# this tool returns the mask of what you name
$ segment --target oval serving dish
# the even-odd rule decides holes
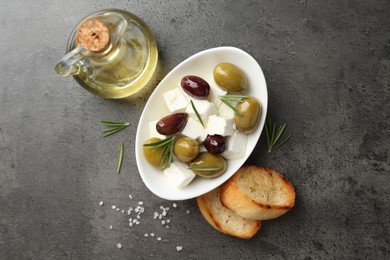
[[[184,200],[194,198],[203,194],[219,186],[231,177],[245,162],[252,152],[255,147],[263,129],[267,112],[268,98],[266,83],[262,70],[256,60],[243,50],[233,47],[217,47],[200,52],[188,58],[182,62],[166,75],[153,92],[145,106],[142,114],[140,118],[137,130],[135,147],[136,161],[141,178],[150,191],[161,198],[169,200]],[[253,132],[248,135],[248,141],[244,157],[238,160],[227,160],[228,167],[226,172],[222,175],[213,179],[208,179],[197,176],[189,185],[182,189],[175,188],[168,182],[168,178],[164,175],[162,170],[155,168],[146,161],[143,154],[143,143],[150,137],[149,132],[149,121],[158,120],[170,113],[167,108],[162,97],[164,93],[172,89],[180,86],[180,82],[183,77],[187,75],[196,75],[201,77],[211,84],[217,85],[213,78],[213,69],[219,62],[229,62],[241,68],[246,74],[248,81],[248,88],[244,95],[254,96],[260,101],[262,108],[261,115],[258,126]]]

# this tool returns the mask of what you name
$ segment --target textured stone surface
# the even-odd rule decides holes
[[[369,1],[242,1],[222,0],[205,2],[189,1],[5,1],[0,6],[0,177],[0,259],[114,259],[131,258],[242,259],[384,259],[390,257],[390,190],[389,186],[390,160],[390,2],[385,0]],[[245,241],[220,234],[203,220],[193,200],[178,202],[178,208],[150,193],[138,175],[134,151],[134,140],[138,119],[147,98],[134,98],[127,101],[105,100],[91,95],[78,86],[73,79],[56,77],[53,67],[63,54],[68,35],[77,21],[93,11],[107,7],[126,9],[143,18],[152,27],[158,41],[164,75],[186,57],[207,48],[226,45],[239,47],[251,54],[263,68],[269,91],[269,114],[275,121],[288,123],[287,131],[293,134],[290,142],[270,155],[265,152],[265,140],[263,135],[248,163],[272,167],[285,174],[297,188],[297,204],[293,210],[281,218],[264,223],[261,231],[253,240]],[[131,125],[124,131],[105,140],[101,135],[102,126],[98,121],[104,118],[130,121]],[[140,225],[129,227],[127,217],[119,211],[111,210],[111,204],[123,208],[134,207],[142,199],[145,209]],[[171,221],[169,229],[153,218],[153,211],[160,211],[160,205],[171,206],[168,216]],[[122,174],[115,174],[118,145],[122,140],[126,146]],[[177,245],[184,246],[182,251],[176,252]],[[154,238],[143,234],[156,233]],[[122,249],[117,249],[117,243],[122,243]]]

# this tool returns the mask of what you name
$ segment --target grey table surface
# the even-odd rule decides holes
[[[231,1],[60,1],[36,0],[20,1],[2,0],[0,9],[0,259],[312,259],[384,259],[390,257],[390,210],[389,206],[390,138],[390,2],[386,0],[368,1]],[[85,91],[71,78],[58,78],[52,69],[64,52],[67,38],[76,22],[91,12],[111,7],[132,11],[148,23],[154,32],[158,42],[162,77],[187,57],[202,50],[219,46],[235,46],[248,52],[260,63],[267,81],[269,96],[268,116],[279,122],[286,122],[293,137],[286,145],[273,153],[267,154],[264,134],[246,164],[271,167],[286,175],[296,188],[297,200],[294,209],[276,220],[264,222],[260,232],[251,240],[247,241],[221,234],[206,223],[200,214],[194,200],[178,201],[175,209],[172,202],[158,198],[147,189],[140,178],[135,160],[134,145],[137,124],[147,97],[135,97],[129,100],[109,100],[96,97]],[[99,122],[102,118],[128,121],[132,124],[124,131],[104,140],[100,131],[105,127]],[[125,209],[136,206],[142,200],[145,211],[138,226],[129,227],[127,215],[111,209],[112,205]],[[126,146],[121,175],[115,173],[118,144],[123,141]],[[169,229],[153,218],[154,212],[161,212],[160,206],[168,207]],[[183,246],[182,251],[177,251],[175,246]]]

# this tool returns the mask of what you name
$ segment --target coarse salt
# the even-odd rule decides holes
[[[121,243],[118,243],[117,246],[118,249],[121,249],[122,247]]]
[[[177,204],[175,203],[174,202],[172,206],[175,208],[177,207]]]
[[[180,251],[184,248],[181,246],[176,246],[176,250],[179,251]]]
[[[114,205],[111,206],[112,209],[116,209],[116,206]]]
[[[99,204],[101,206],[103,206],[104,202],[102,201],[100,201]]]

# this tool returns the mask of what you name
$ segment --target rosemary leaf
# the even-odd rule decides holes
[[[124,149],[124,144],[123,141],[120,145],[119,150],[119,155],[117,169],[117,174],[119,174],[121,169],[123,159]]]
[[[277,126],[277,124],[272,122],[270,118],[266,123],[265,125],[267,138],[268,150],[269,153],[275,150],[280,147],[284,144],[290,139],[291,135],[291,134],[287,136],[287,137],[280,141],[281,138],[286,128],[286,124],[283,124],[279,126]]]
[[[243,114],[238,110],[227,100],[221,98],[221,101],[227,105],[227,106],[233,110],[235,114],[240,116]]]
[[[121,127],[115,128],[115,129],[109,132],[102,137],[106,137],[116,133],[122,130],[128,126],[123,126]]]
[[[204,124],[195,106],[192,100],[190,100],[191,105],[198,119],[204,128]]]
[[[167,137],[166,139],[151,143],[145,144],[142,146],[148,147],[152,150],[160,148],[162,148],[162,150],[160,154],[161,161],[161,165],[163,165],[166,163],[168,164],[168,168],[170,166],[173,156],[173,150],[176,138],[175,136],[169,136],[171,137]]]
[[[244,102],[245,97],[246,98],[249,98],[249,96],[239,95],[222,95],[224,96],[220,96],[220,100],[224,103],[230,108],[234,111],[235,114],[241,116],[242,114],[241,112],[234,107],[231,103],[231,102],[235,102],[240,103]]]
[[[105,120],[101,120],[102,123],[107,124],[111,124],[120,125],[127,124],[129,123],[119,122]]]
[[[101,120],[101,122],[105,124],[105,125],[109,127],[101,132],[105,133],[107,133],[103,136],[106,137],[110,135],[120,131],[124,129],[125,128],[130,125],[130,123],[122,122],[117,122],[105,120]]]

